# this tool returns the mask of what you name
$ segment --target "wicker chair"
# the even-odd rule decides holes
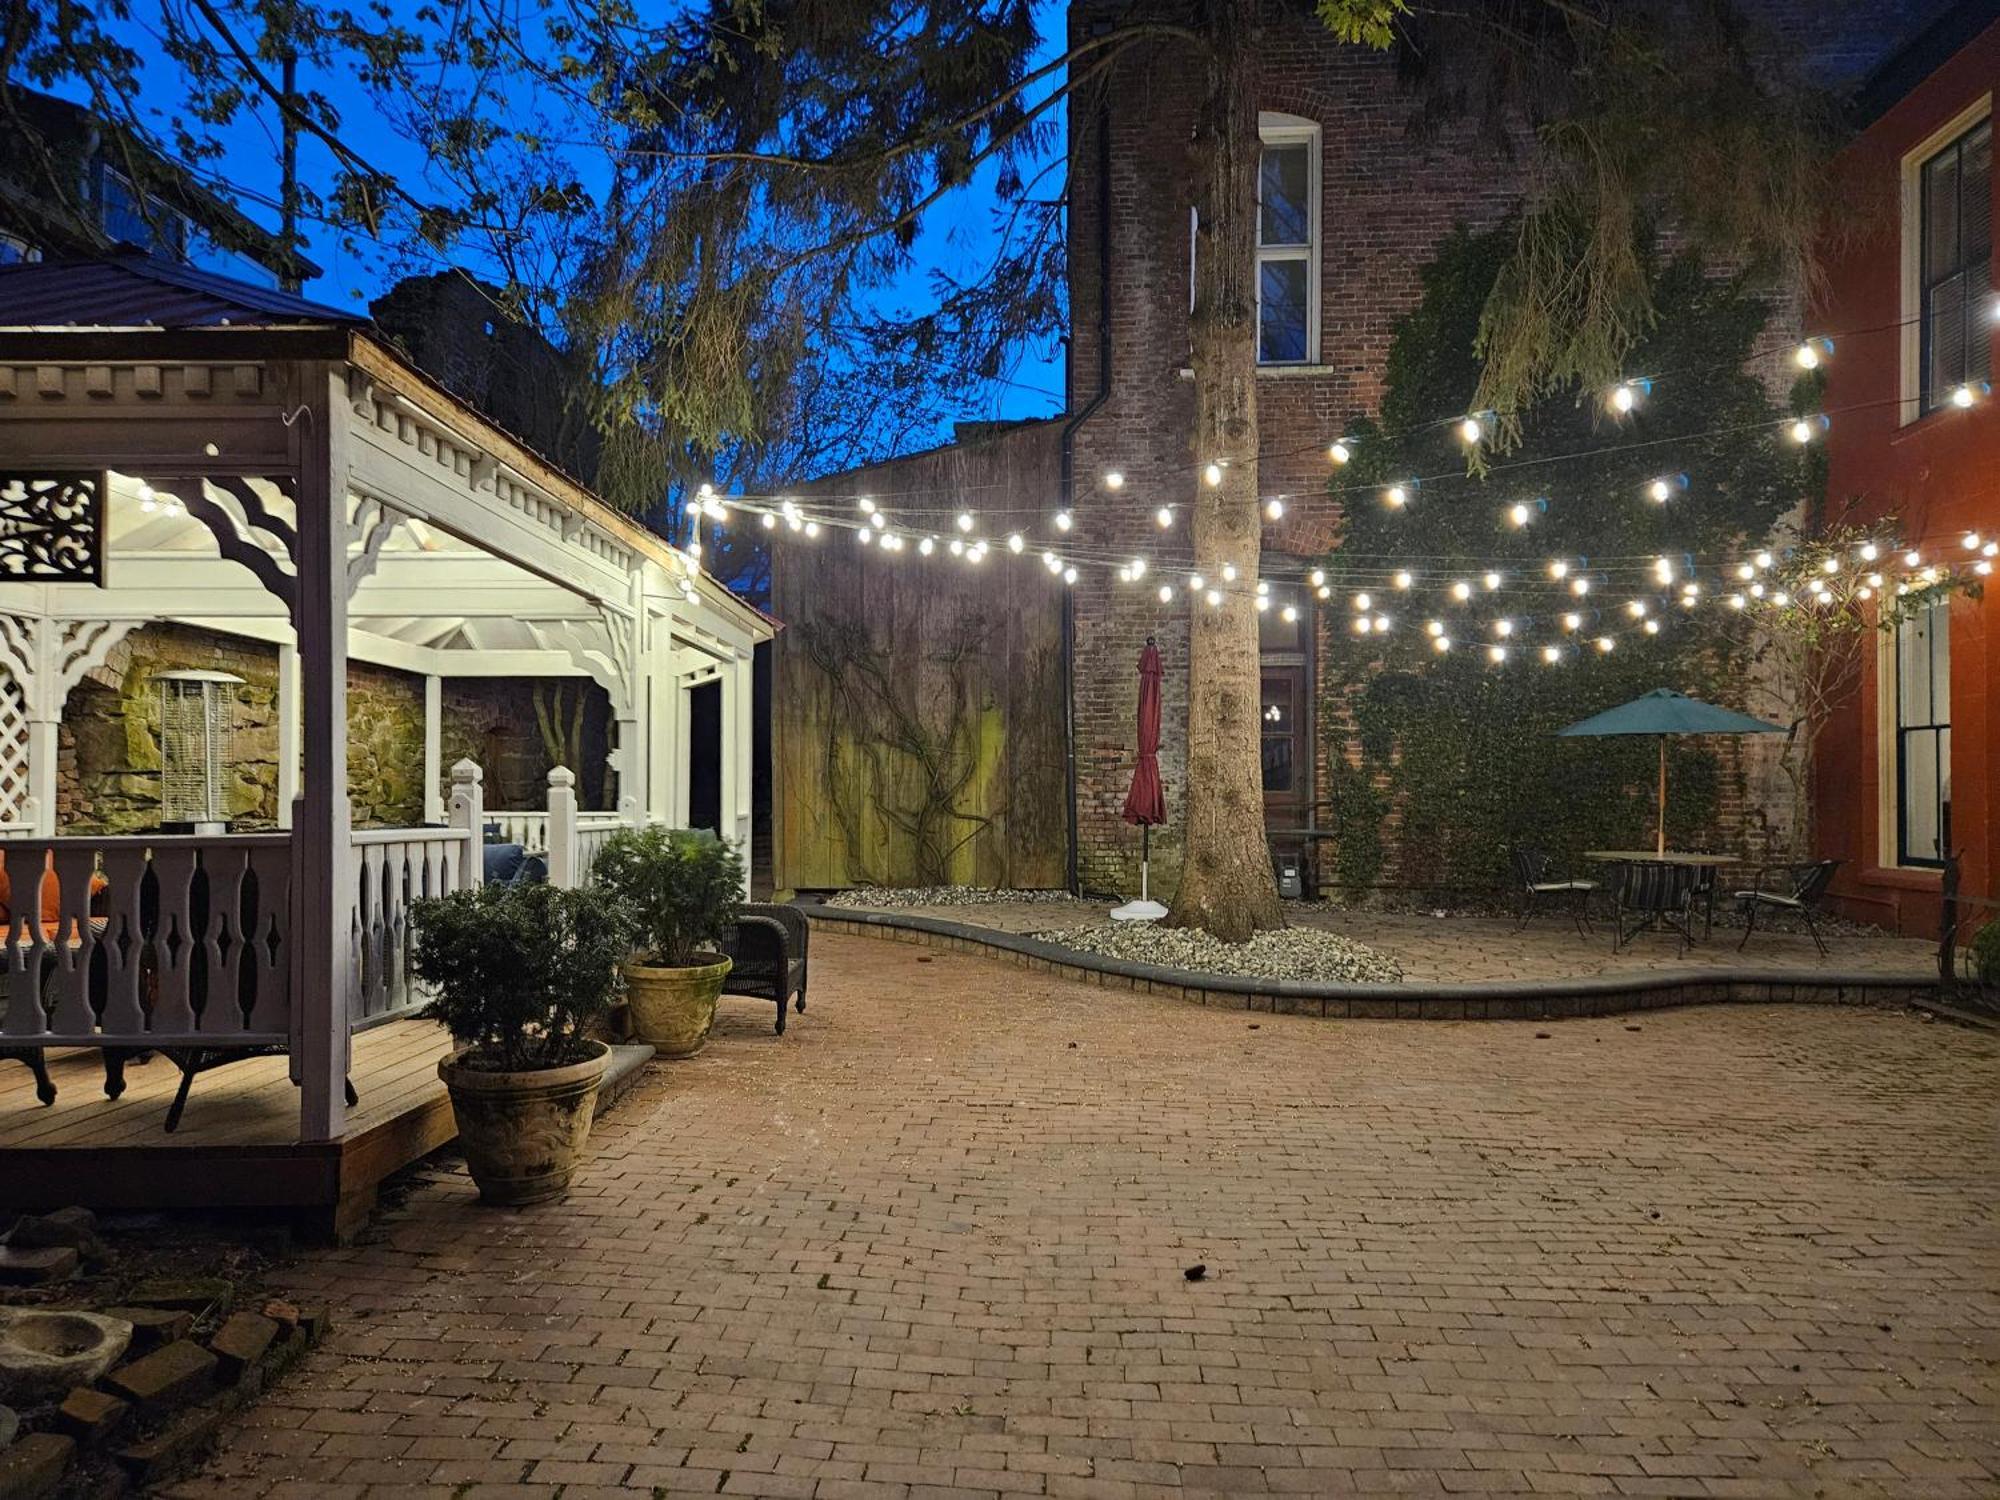
[[[1804,864],[1784,864],[1769,866],[1759,870],[1752,888],[1734,891],[1733,896],[1747,919],[1743,936],[1738,945],[1741,952],[1755,930],[1760,911],[1794,913],[1802,917],[1821,957],[1826,957],[1828,951],[1817,930],[1815,915],[1842,860],[1830,859]],[[1764,887],[1767,875],[1781,872],[1788,877],[1787,889],[1776,891]]]
[[[798,1013],[806,1009],[809,925],[801,910],[788,904],[745,903],[740,909],[736,933],[726,946],[733,963],[725,984],[725,993],[771,999],[777,1004],[776,1033],[782,1035],[786,1029],[788,1000],[793,1000]]]

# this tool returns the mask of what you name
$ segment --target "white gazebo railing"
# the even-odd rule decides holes
[[[0,948],[0,1045],[100,1045],[243,1047],[288,1043],[294,1018],[291,989],[291,839],[281,833],[190,838],[169,836],[22,838],[0,839],[0,866],[7,880],[8,926]]]
[[[579,811],[576,806],[575,775],[566,767],[555,767],[549,772],[546,810],[487,811],[484,816],[486,827],[498,827],[501,842],[520,844],[527,852],[546,855],[551,882],[568,887],[586,880],[600,850],[613,833],[628,823],[624,816],[614,811]]]

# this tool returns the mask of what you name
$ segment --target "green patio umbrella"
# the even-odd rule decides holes
[[[1666,689],[1659,689],[1557,731],[1560,737],[1659,736],[1659,800],[1657,852],[1666,853],[1667,766],[1666,737],[1685,735],[1709,735],[1786,734],[1785,728]]]

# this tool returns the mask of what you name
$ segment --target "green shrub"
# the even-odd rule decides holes
[[[616,905],[595,889],[562,889],[542,883],[512,887],[481,886],[411,903],[412,973],[434,992],[427,1014],[444,1023],[454,1039],[470,1048],[476,1063],[507,1071],[555,1068],[590,1056],[585,1030],[608,1010],[617,980],[616,966],[629,950],[632,930]]]
[[[691,967],[703,961],[703,954],[732,935],[741,905],[745,869],[736,848],[707,830],[670,830],[658,825],[617,831],[605,844],[592,868],[594,882],[620,904],[631,922],[643,962],[668,967]]]
[[[1985,923],[1970,943],[1969,950],[1974,975],[1983,986],[2000,986],[2000,916]]]

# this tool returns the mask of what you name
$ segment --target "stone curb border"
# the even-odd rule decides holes
[[[1468,1020],[1547,1020],[1699,1004],[1740,1003],[1817,1003],[1899,1008],[1934,1000],[1938,984],[1933,976],[1752,969],[1679,969],[1612,977],[1457,984],[1321,984],[1206,975],[1084,954],[1022,936],[937,918],[850,908],[804,907],[814,928],[987,956],[1039,972],[1055,973],[1084,982],[1256,1012],[1361,1019]]]

